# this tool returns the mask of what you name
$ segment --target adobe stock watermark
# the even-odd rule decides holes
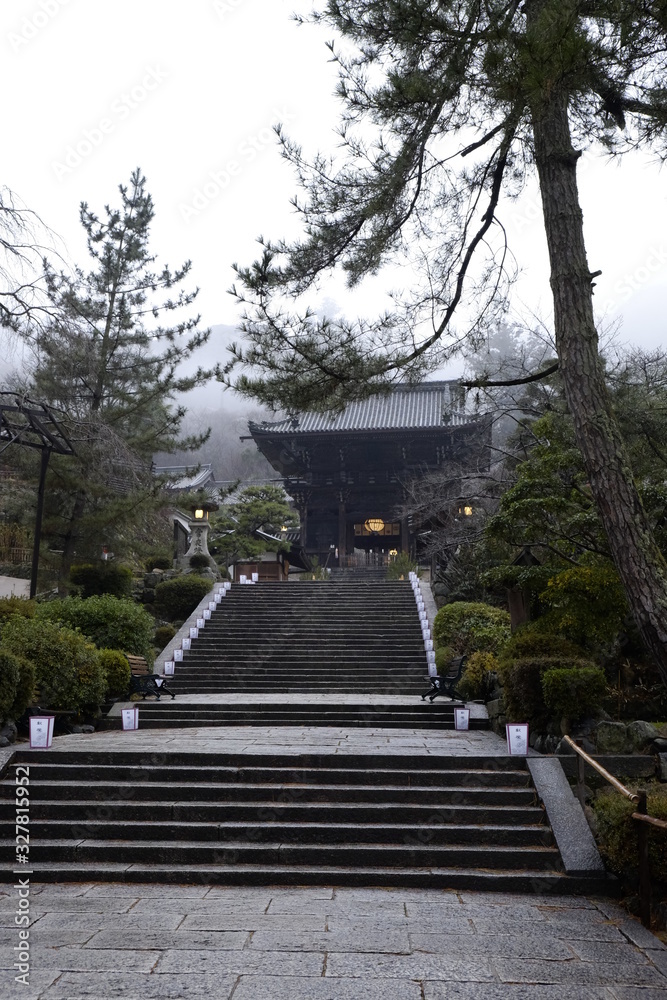
[[[168,73],[159,66],[152,66],[146,68],[139,82],[119,95],[111,104],[107,113],[98,119],[96,123],[84,129],[80,137],[66,147],[60,159],[53,160],[51,166],[57,179],[62,180],[67,177],[95,152],[104,142],[107,137],[115,132],[119,124],[127,120],[168,78]]]
[[[660,247],[652,246],[642,264],[628,271],[613,285],[612,292],[613,296],[605,301],[603,308],[604,313],[614,312],[622,305],[629,301],[633,294],[650,281],[655,274],[663,270],[667,264],[667,248],[661,245]]]
[[[235,155],[217,168],[209,171],[207,176],[191,193],[187,202],[181,201],[178,206],[178,210],[184,222],[189,223],[196,219],[229,188],[233,180],[241,174],[246,166],[250,165],[264,150],[276,144],[276,134],[272,126],[266,126],[254,134],[249,136],[239,144]],[[286,124],[294,120],[296,116],[282,109],[281,111],[274,110],[274,123]]]
[[[15,29],[7,34],[7,39],[14,52],[18,52],[40,34],[43,29],[48,26],[63,8],[69,4],[72,0],[39,0],[38,4],[34,7],[31,13],[26,15]]]
[[[211,5],[219,18],[223,19],[226,15],[235,11],[244,4],[247,0],[211,0]]]

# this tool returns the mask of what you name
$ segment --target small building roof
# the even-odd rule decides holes
[[[366,399],[348,404],[343,411],[330,413],[305,412],[274,422],[249,422],[250,432],[269,433],[321,433],[341,431],[359,431],[416,428],[434,428],[471,423],[475,422],[475,417],[465,413],[462,407],[464,390],[458,381],[433,381],[414,386],[400,385],[393,387],[389,392],[372,396]]]
[[[211,463],[198,466],[178,466],[158,467],[154,468],[154,475],[167,478],[166,487],[172,490],[195,490],[215,480]]]

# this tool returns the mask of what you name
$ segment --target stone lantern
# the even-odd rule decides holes
[[[194,556],[205,556],[209,561],[209,566],[213,568],[213,561],[208,549],[209,514],[218,509],[219,505],[206,496],[193,496],[189,514],[190,546],[179,561],[183,569],[190,569],[190,559]]]

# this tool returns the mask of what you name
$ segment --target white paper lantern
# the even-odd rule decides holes
[[[139,709],[135,707],[136,708],[122,709],[122,726],[123,730],[137,730],[139,725]]]
[[[52,744],[55,716],[31,716],[29,725],[30,739],[30,748],[45,749],[50,748]]]

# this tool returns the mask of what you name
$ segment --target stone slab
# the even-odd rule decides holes
[[[254,933],[249,944],[249,950],[282,951],[317,951],[330,954],[339,952],[352,953],[362,952],[400,954],[409,954],[411,949],[407,931],[393,926],[381,927],[381,918],[362,934],[356,929],[338,928],[320,932],[289,929],[282,931],[260,930]]]
[[[386,980],[365,981],[361,989],[359,979],[304,978],[299,979],[258,976],[243,976],[234,994],[234,1000],[422,1000],[421,986],[418,982],[403,980],[390,981]]]
[[[425,982],[424,987],[424,1000],[616,1000],[614,995],[607,987],[586,987],[585,993],[578,987],[564,987],[560,985],[552,985],[540,986],[532,984],[511,985],[507,984]],[[651,1000],[644,990],[643,994],[644,1000]]]
[[[578,799],[574,795],[558,759],[553,757],[531,757],[526,760],[537,792],[543,802],[567,875],[605,875],[605,869],[592,834]]]
[[[462,956],[416,953],[405,956],[398,956],[374,953],[376,954],[329,954],[326,969],[326,977],[357,978],[368,980],[375,978],[386,979],[433,980],[488,982],[497,979],[488,960],[476,956],[472,959]]]
[[[511,959],[493,959],[493,965],[502,983],[555,984],[586,986],[614,986],[618,984],[667,988],[667,980],[655,968],[634,962],[621,963],[573,962],[542,962],[535,960]]]
[[[105,977],[74,973],[66,973],[52,986],[39,996],[45,1000],[115,1000],[120,997],[124,1000],[213,1000],[228,1000],[238,980],[237,976],[221,976],[208,974],[190,975],[175,974],[169,975],[134,973],[119,971],[112,976]]]
[[[202,950],[187,952],[172,950],[163,953],[155,969],[155,973],[173,973],[198,975],[204,973],[213,973],[225,976],[230,975],[259,974],[273,976],[289,976],[320,977],[323,971],[324,955],[319,953],[309,953],[291,952],[287,953],[238,951],[221,952]]]

